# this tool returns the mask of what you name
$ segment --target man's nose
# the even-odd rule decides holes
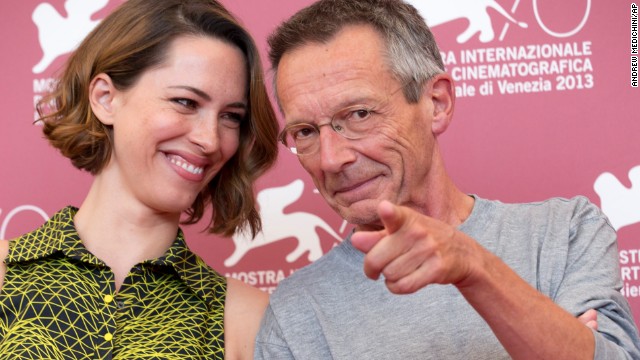
[[[320,165],[323,171],[332,172],[340,172],[344,166],[354,161],[356,157],[355,151],[351,147],[350,141],[339,134],[332,129],[330,125],[323,128],[325,129],[320,128],[318,151],[320,158]]]

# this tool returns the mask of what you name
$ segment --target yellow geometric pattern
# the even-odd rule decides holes
[[[5,259],[7,270],[0,296],[0,359],[122,359],[224,359],[223,323],[226,279],[207,266],[204,261],[187,248],[182,231],[178,231],[176,240],[164,256],[137,265],[131,270],[117,295],[112,272],[104,263],[85,249],[72,222],[77,208],[67,207],[57,213],[40,228],[10,242],[9,256]]]

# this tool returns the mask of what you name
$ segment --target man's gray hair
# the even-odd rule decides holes
[[[382,37],[386,45],[385,54],[387,64],[391,72],[401,84],[405,84],[403,92],[407,101],[414,103],[420,98],[423,85],[434,76],[444,71],[444,65],[433,35],[423,19],[414,7],[400,0],[321,0],[298,12],[282,24],[269,36],[268,41],[270,47],[269,56],[275,76],[281,59],[286,52],[310,43],[324,43],[329,41],[347,25],[371,25]]]

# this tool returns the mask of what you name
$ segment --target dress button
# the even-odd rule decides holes
[[[107,341],[111,341],[113,339],[113,335],[111,333],[107,333],[104,335],[104,339]]]
[[[113,299],[114,299],[112,295],[105,295],[103,299],[106,304],[107,302],[107,304],[113,301]]]

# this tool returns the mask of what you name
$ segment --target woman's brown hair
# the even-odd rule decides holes
[[[85,39],[70,57],[54,90],[38,103],[37,108],[45,135],[51,143],[78,168],[97,175],[110,160],[113,143],[111,127],[100,122],[92,112],[89,101],[89,87],[93,78],[100,73],[108,74],[118,90],[126,90],[133,86],[145,71],[164,62],[171,40],[184,35],[211,36],[237,46],[245,54],[249,76],[248,93],[249,109],[246,121],[241,122],[240,145],[237,152],[198,196],[187,213],[184,223],[191,224],[201,220],[209,203],[213,206],[208,228],[209,232],[230,236],[238,229],[250,230],[254,236],[261,228],[259,215],[255,208],[253,185],[256,179],[272,166],[276,159],[278,124],[265,88],[262,66],[257,48],[251,36],[223,6],[214,0],[128,0],[101,22]]]

